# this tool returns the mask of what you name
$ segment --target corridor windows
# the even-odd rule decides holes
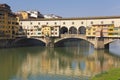
[[[48,25],[48,22],[46,22],[46,25]]]
[[[69,34],[77,34],[77,29],[73,26],[69,28]]]
[[[112,21],[112,24],[114,24],[114,21]]]
[[[30,25],[32,25],[32,22],[30,22]]]
[[[84,22],[81,22],[81,24],[84,24]]]
[[[93,24],[93,21],[91,21],[91,24]]]
[[[103,20],[102,22],[101,20],[101,24],[104,24]]]
[[[80,26],[78,29],[78,34],[86,34],[86,30],[85,26]]]
[[[40,25],[40,22],[38,22],[38,25]]]
[[[74,25],[74,22],[72,22],[72,25]]]
[[[53,23],[56,25],[57,25],[57,22]]]
[[[65,22],[63,22],[63,25],[65,25]]]

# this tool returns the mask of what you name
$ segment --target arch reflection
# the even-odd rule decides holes
[[[91,53],[89,49],[91,49],[92,48],[88,48],[88,50],[82,49],[79,51],[77,50],[82,47],[77,48],[77,47],[70,48],[66,47],[68,48],[58,48],[52,49],[54,48],[49,49],[45,49],[45,50],[41,52],[36,54],[33,57],[34,52],[32,53],[27,54],[27,56],[25,60],[23,62],[21,66],[18,71],[17,75],[18,75],[23,78],[26,79],[30,76],[30,77],[33,76],[40,75],[37,77],[40,77],[42,75],[51,75],[55,76],[58,75],[67,76],[86,77],[90,77],[101,72],[103,72],[107,70],[115,67],[120,67],[120,58],[118,57],[113,56],[109,54],[106,51],[102,50],[95,51]],[[82,50],[84,51],[81,51]],[[117,63],[117,66],[116,65]]]

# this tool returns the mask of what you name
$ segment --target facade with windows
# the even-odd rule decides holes
[[[92,25],[92,27],[88,27],[86,30],[86,36],[89,37],[115,37],[113,38],[118,37],[120,37],[120,27],[115,27],[114,24],[104,24],[100,25]]]
[[[10,8],[11,7],[6,4],[0,4],[0,39],[12,39],[16,38],[17,35],[16,35],[18,31],[18,27],[19,29],[17,19],[15,14],[13,13],[12,12]]]
[[[102,25],[104,24],[100,24],[98,25],[92,25],[92,26],[87,28],[86,31],[86,36],[89,37],[110,37],[111,36],[110,33],[113,33],[113,26],[115,25],[111,24],[106,24]],[[109,28],[112,28],[112,30],[111,32]]]
[[[59,37],[60,33],[59,35],[59,26],[52,26],[42,25],[41,27],[39,26],[29,26],[31,27],[28,26],[26,30],[27,37],[30,38],[39,38],[52,37]]]

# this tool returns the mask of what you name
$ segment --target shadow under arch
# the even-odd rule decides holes
[[[45,46],[45,42],[42,41],[37,39],[31,38],[19,38],[21,39],[17,39],[13,41],[12,45],[15,47],[27,47],[30,46],[28,47],[33,46]]]
[[[84,47],[89,45],[89,42],[92,46],[95,45],[90,42],[80,38],[64,38],[66,39],[62,39],[58,41],[55,43],[54,44],[55,47],[67,47],[76,46],[80,46],[79,41],[83,41],[85,42],[81,42],[83,43],[80,45]]]

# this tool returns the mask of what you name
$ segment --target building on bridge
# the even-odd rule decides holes
[[[99,33],[102,27],[104,33],[102,34],[106,37],[116,37],[114,36],[118,37],[119,36],[116,34],[120,34],[115,32],[119,32],[120,22],[119,23],[120,19],[120,16],[107,16],[105,17],[89,17],[73,18],[66,18],[50,19],[32,19],[24,20],[20,20],[20,26],[22,26],[24,30],[25,29],[32,28],[34,26],[38,26],[38,28],[42,28],[43,25],[52,26],[50,25],[55,26],[59,25],[60,26],[60,30],[57,30],[61,33],[60,34],[85,34],[87,36],[94,36],[99,37]]]
[[[60,36],[59,31],[59,26],[52,26],[42,25],[42,27],[36,26],[27,27],[26,32],[28,38],[39,38],[52,37],[59,37]]]

